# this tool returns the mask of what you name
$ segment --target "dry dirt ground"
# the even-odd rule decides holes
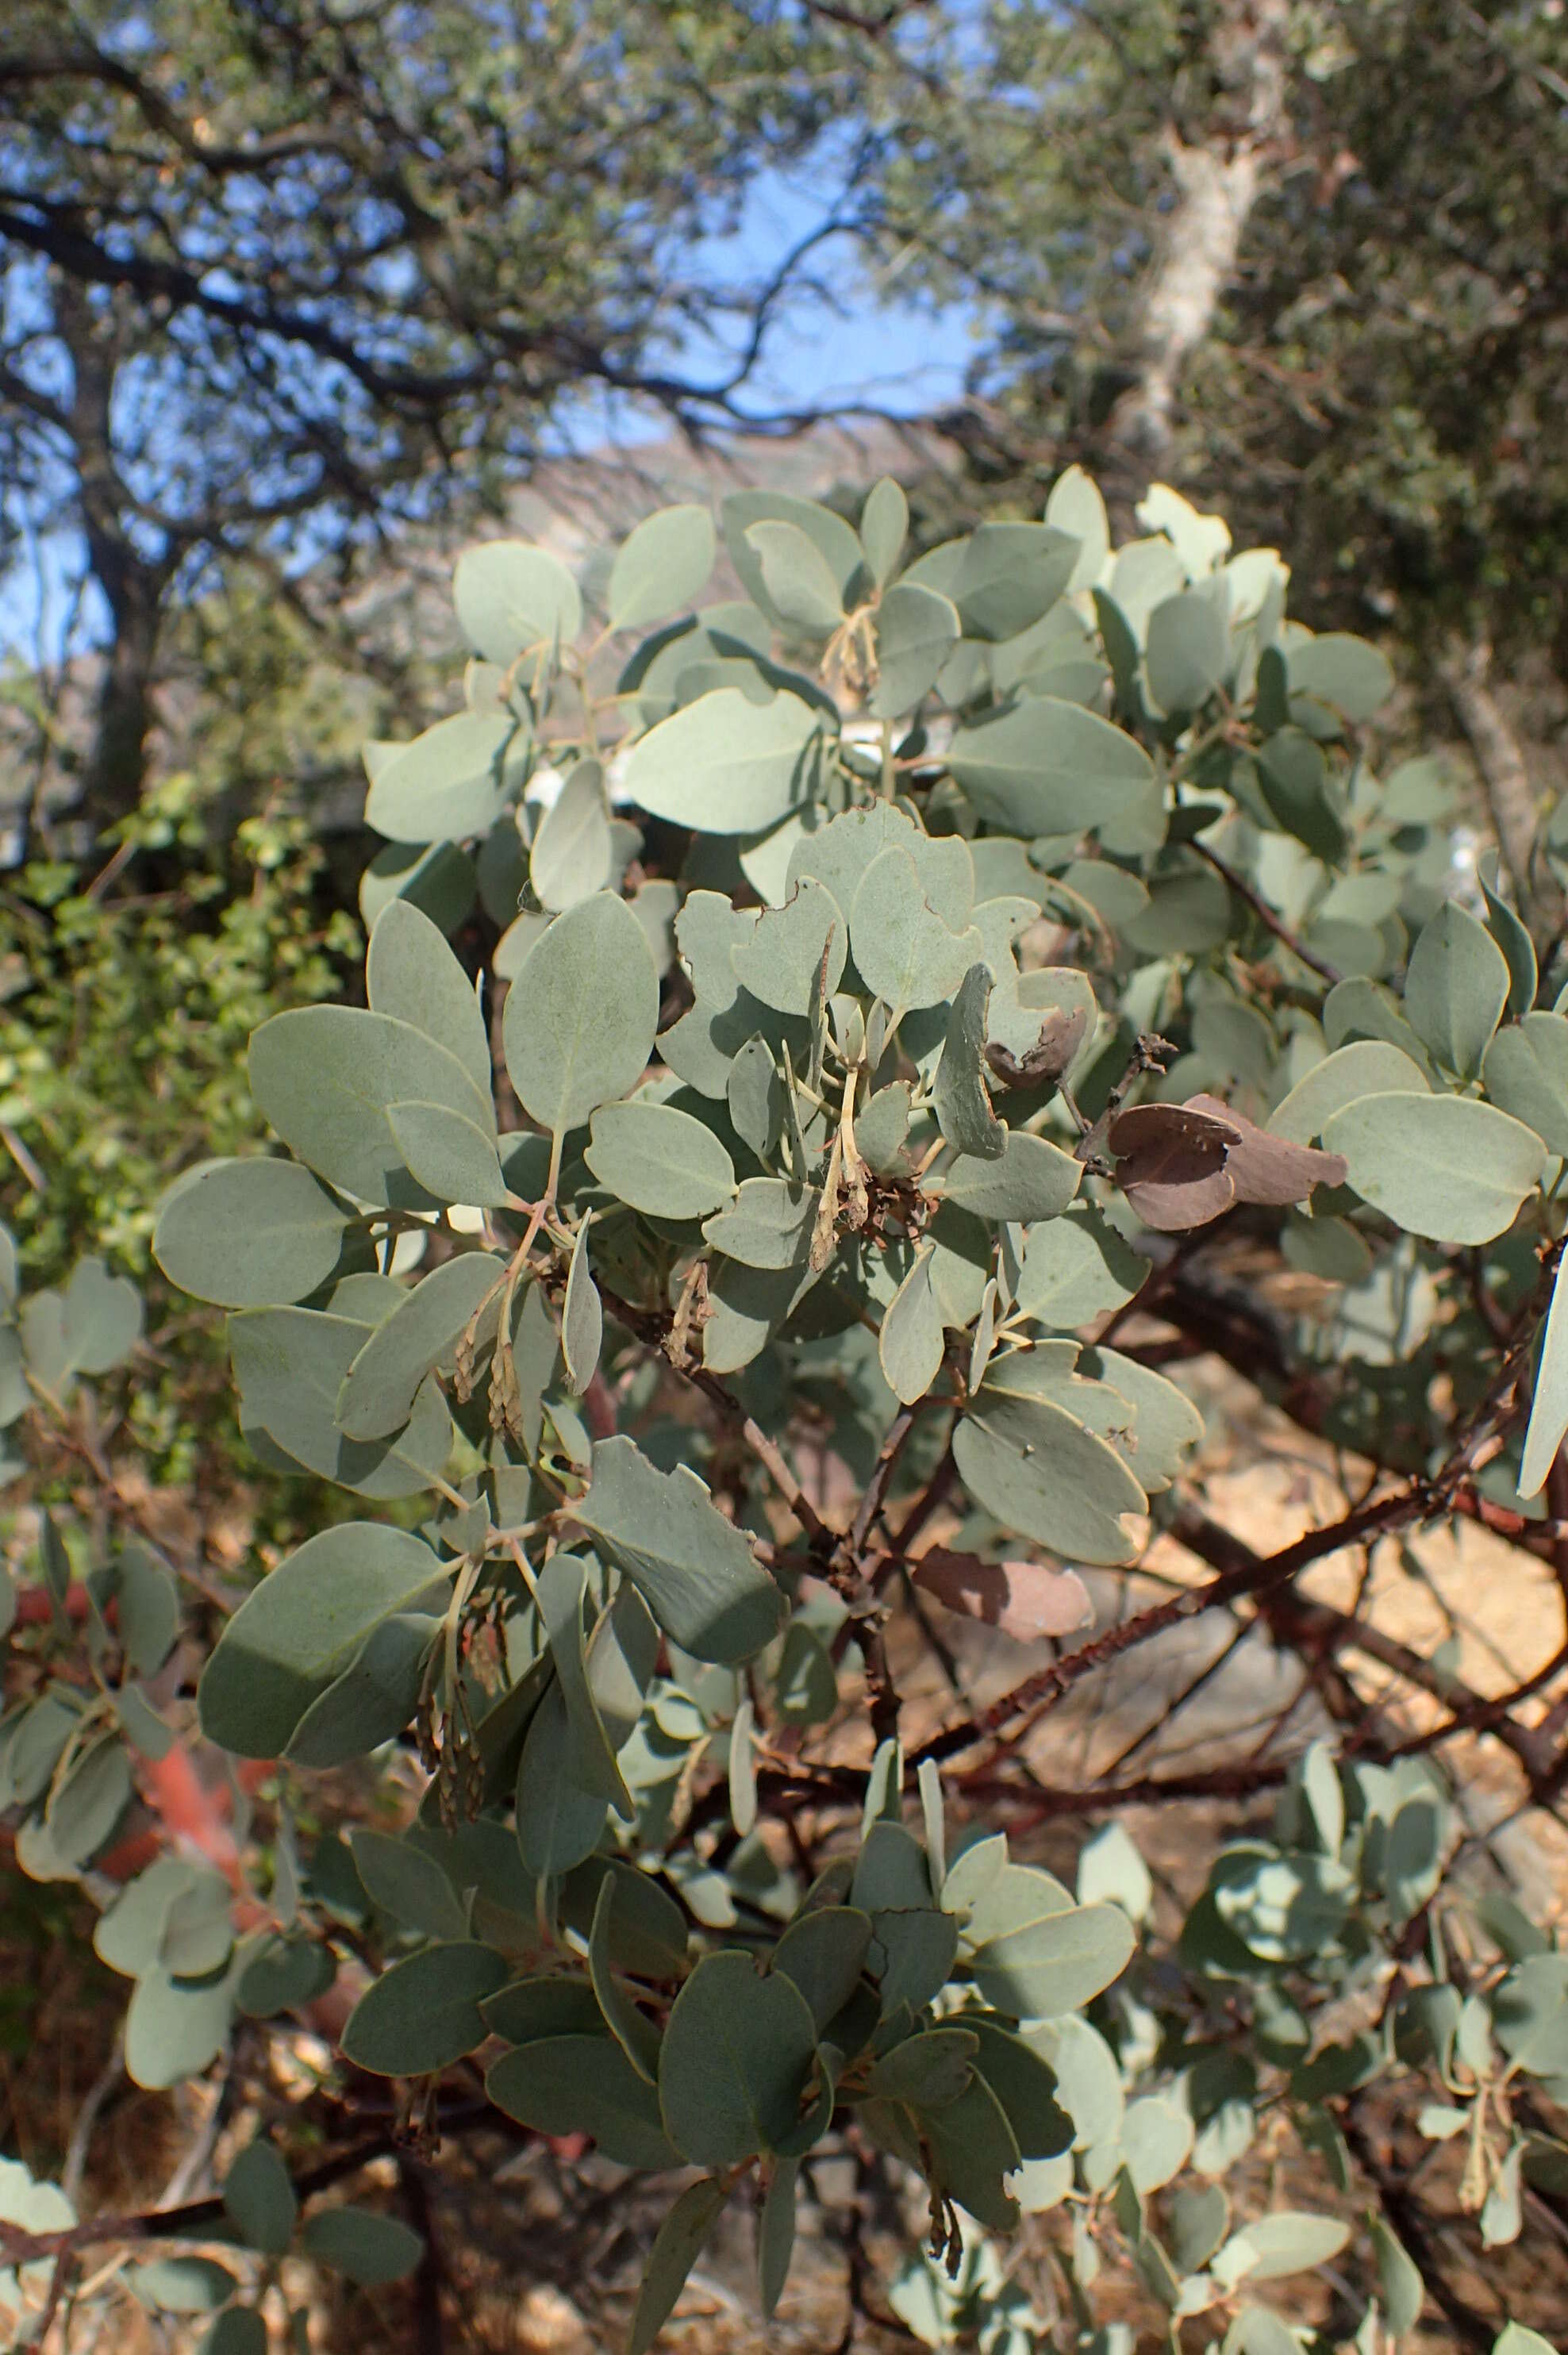
[[[282,2286],[309,2312],[309,2346],[333,2355],[596,2355],[622,2345],[644,2254],[670,2196],[591,2156],[569,2165],[540,2143],[510,2144],[481,2132],[450,2138],[435,2162],[377,2160],[350,2190],[428,2223],[436,2261],[414,2286],[359,2293],[291,2265]],[[1290,1756],[1325,1725],[1296,1662],[1249,1632],[1190,1702],[1172,1706],[1239,1631],[1216,1614],[1131,1655],[1033,1726],[1019,1754],[1043,1784],[1083,1785],[1146,1736],[1128,1772],[1198,1768],[1253,1747],[1261,1757]],[[913,2347],[885,2305],[885,2290],[919,2227],[920,2209],[843,2156],[820,2163],[804,2209],[795,2266],[777,2322],[764,2332],[752,2306],[752,2220],[737,2206],[697,2268],[667,2337],[677,2355],[728,2355],[746,2348],[797,2355]],[[1330,1557],[1304,1581],[1306,1593],[1348,1608],[1365,1576],[1362,1608],[1382,1632],[1426,1653],[1451,1639],[1454,1668],[1481,1693],[1502,1692],[1550,1657],[1563,1641],[1563,1598],[1548,1568],[1469,1524],[1381,1545],[1371,1559]],[[121,1993],[84,1956],[71,1893],[13,1885],[0,1913],[0,2147],[54,2173],[86,2096],[109,2064]],[[1213,1516],[1264,1553],[1340,1514],[1359,1471],[1235,1391],[1204,1390],[1200,1368],[1193,1390],[1227,1441],[1206,1457],[1206,1505]],[[1545,2212],[1531,2213],[1520,2249],[1487,2257],[1453,2198],[1457,2156],[1416,2137],[1394,2094],[1377,2125],[1386,2158],[1418,2184],[1456,2289],[1483,2316],[1511,2314],[1568,2348],[1568,2229]],[[135,2208],[202,2191],[250,2116],[212,2115],[209,2092],[140,2095],[111,2077],[113,2092],[77,2162],[84,2211]],[[1445,1751],[1469,1833],[1461,1868],[1477,1885],[1507,1886],[1535,1914],[1559,1922],[1568,1902],[1568,1829],[1552,1816],[1523,1807],[1520,1770],[1495,1741],[1467,1737]],[[1166,1806],[1125,1817],[1154,1871],[1167,1928],[1196,1893],[1217,1840],[1266,1817],[1266,1795],[1252,1805]],[[1227,2186],[1241,2211],[1304,2203],[1365,2216],[1365,2194],[1341,2199],[1280,2125],[1265,2133]],[[1047,1655],[943,1614],[942,1630],[972,1704],[1006,1690]],[[114,2299],[71,2321],[69,2355],[186,2350],[194,2337]],[[1102,1624],[1208,1572],[1169,1539],[1159,1539],[1138,1573],[1092,1580]],[[909,1729],[916,1737],[958,1707],[935,1656],[906,1622],[897,1645]],[[1008,2257],[1044,2315],[1056,2313],[1058,2214],[1031,2220]],[[1348,2339],[1366,2282],[1330,2275],[1280,2311]],[[1435,1708],[1360,1658],[1356,1678],[1396,1727],[1419,1732]],[[1018,1846],[1070,1876],[1083,1827],[1054,1820]],[[274,2068],[279,2115],[326,2056],[304,2041]],[[1157,2309],[1129,2286],[1119,2303],[1146,2347],[1166,2344]],[[1411,2344],[1425,2355],[1467,2344],[1430,2306]],[[864,1721],[851,1721],[834,1745],[847,1758],[864,1751]],[[272,2292],[274,2345],[282,2348],[282,2305]],[[1199,2325],[1183,2344],[1200,2350],[1209,2332]]]

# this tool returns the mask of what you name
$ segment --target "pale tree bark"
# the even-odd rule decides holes
[[[1564,913],[1563,895],[1535,852],[1541,815],[1541,798],[1532,784],[1520,745],[1490,688],[1492,648],[1483,638],[1456,645],[1445,666],[1444,677],[1454,709],[1476,762],[1502,862],[1513,885],[1520,914],[1538,943],[1560,927]]]
[[[1285,126],[1287,0],[1227,0],[1212,35],[1211,66],[1220,94],[1200,138],[1188,139],[1173,125],[1166,139],[1176,193],[1144,301],[1133,384],[1116,403],[1108,426],[1111,438],[1148,464],[1158,464],[1170,445],[1178,391],[1186,365],[1208,335],[1225,291],[1234,278],[1242,239],[1271,161],[1282,144]]]

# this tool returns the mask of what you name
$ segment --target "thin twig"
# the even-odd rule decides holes
[[[123,2027],[115,2035],[111,2054],[84,2097],[72,2129],[59,2179],[60,2190],[74,2207],[79,2206],[91,2137],[100,2115],[124,2075]]]
[[[1354,2098],[1339,2105],[1339,2123],[1351,2154],[1374,2187],[1389,2223],[1420,2271],[1424,2286],[1465,2345],[1484,2352],[1490,2349],[1503,2318],[1492,2322],[1466,2302],[1449,2285],[1424,2214],[1396,2169],[1384,2163],[1377,2153]]]
[[[1344,978],[1336,967],[1307,947],[1252,886],[1219,855],[1200,840],[1193,840],[1191,846],[1251,909],[1263,923],[1294,955],[1332,986]]]
[[[202,2241],[229,2231],[228,2212],[220,2197],[213,2196],[172,2208],[97,2216],[73,2226],[44,2233],[31,2233],[0,2219],[0,2259],[9,2268],[106,2243],[141,2243],[168,2240]],[[295,2194],[302,2202],[395,2149],[397,2142],[391,2124],[294,2179]],[[477,2113],[483,2118],[496,2116],[486,2103]],[[452,2128],[456,2121],[443,2114],[443,2127]]]
[[[880,1512],[891,1475],[924,1401],[911,1405],[903,1405],[889,1428],[851,1529],[848,1540],[849,1550],[858,1559],[862,1556],[869,1531]]]
[[[1305,1602],[1292,1598],[1289,1614],[1280,1614],[1275,1629],[1306,1657],[1317,1649],[1354,1646],[1479,1730],[1490,1733],[1514,1753],[1533,1786],[1544,1783],[1556,1763],[1554,1752],[1541,1742],[1536,1730],[1518,1725],[1488,1698],[1373,1625],[1318,1601]],[[1254,1578],[1263,1568],[1262,1558],[1194,1507],[1182,1506],[1172,1522],[1172,1534],[1189,1550],[1216,1571]]]
[[[825,1522],[781,1450],[716,1375],[695,1363],[680,1362],[673,1367],[682,1379],[708,1397],[739,1425],[746,1444],[768,1474],[814,1547],[837,1544],[841,1534]],[[635,1306],[601,1283],[600,1289],[603,1306],[640,1341],[663,1352],[674,1319]]]
[[[1312,1562],[1361,1539],[1410,1524],[1433,1510],[1430,1487],[1423,1481],[1361,1508],[1323,1529],[1308,1533],[1275,1555],[1251,1558],[1201,1587],[1185,1590],[1112,1627],[1030,1678],[967,1721],[933,1737],[914,1756],[916,1766],[928,1758],[940,1761],[969,1749],[1047,1697],[1060,1700],[1079,1681],[1123,1653],[1186,1621],[1226,1603],[1283,1584]]]

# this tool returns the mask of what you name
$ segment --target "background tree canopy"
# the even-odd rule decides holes
[[[757,172],[805,152],[847,103],[841,76],[807,13],[768,7],[436,5],[389,9],[203,0],[72,9],[21,0],[0,34],[0,250],[5,261],[0,461],[12,535],[67,525],[81,534],[110,655],[85,784],[101,821],[123,815],[140,790],[159,640],[172,596],[191,597],[238,556],[281,581],[304,560],[325,563],[460,493],[480,500],[529,463],[551,407],[589,385],[641,392],[674,415],[721,417],[742,390],[771,308],[769,287],[692,265],[697,240],[724,228]],[[738,338],[733,365],[682,366],[695,332],[729,328]]]
[[[214,5],[57,11],[21,3],[0,37],[5,340],[0,400],[13,567],[35,561],[37,534],[66,526],[86,552],[90,633],[110,649],[97,722],[81,758],[98,815],[121,815],[139,788],[166,618],[241,557],[296,595],[302,567],[352,563],[411,517],[496,499],[538,457],[547,420],[591,387],[638,397],[691,426],[781,412],[748,385],[791,293],[852,282],[871,336],[879,289],[957,305],[976,337],[971,403],[947,421],[977,469],[967,500],[1015,502],[1072,458],[1092,458],[1115,501],[1158,468],[1286,556],[1321,617],[1388,631],[1446,723],[1451,698],[1481,762],[1516,805],[1556,773],[1508,746],[1488,677],[1524,675],[1524,735],[1550,747],[1562,726],[1564,95],[1554,8],[1313,4],[833,9],[806,6],[368,10]],[[799,168],[787,238],[714,245],[770,172]],[[933,523],[966,505],[939,485]]]
[[[1228,516],[1244,538],[1281,548],[1315,619],[1384,633],[1442,726],[1450,697],[1496,795],[1493,811],[1512,859],[1529,828],[1519,805],[1562,787],[1568,620],[1561,552],[1568,522],[1564,356],[1568,327],[1568,91],[1556,6],[1330,5],[1044,6],[1025,0],[989,11],[977,62],[969,27],[955,27],[941,91],[888,148],[880,188],[888,227],[933,293],[976,292],[989,329],[972,375],[980,405],[965,431],[993,496],[1006,498],[1072,457],[1093,462],[1113,495],[1140,490],[1151,464]],[[1494,649],[1499,672],[1525,677],[1524,729],[1546,754],[1524,779],[1485,690]]]

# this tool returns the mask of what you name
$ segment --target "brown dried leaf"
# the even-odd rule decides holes
[[[1149,1228],[1173,1232],[1208,1223],[1230,1208],[1237,1197],[1226,1166],[1230,1148],[1240,1140],[1241,1132],[1228,1114],[1164,1103],[1147,1103],[1119,1114],[1111,1123],[1106,1139],[1117,1163],[1116,1177],[1133,1207]]]
[[[948,1609],[979,1620],[1022,1642],[1072,1633],[1093,1616],[1089,1593],[1077,1573],[1021,1560],[990,1562],[972,1554],[934,1547],[910,1567],[917,1586]]]
[[[1122,1167],[1118,1173],[1136,1182],[1166,1178],[1168,1163],[1190,1157],[1208,1168],[1219,1166],[1228,1146],[1240,1139],[1242,1129],[1236,1118],[1212,1099],[1195,1099],[1193,1103],[1144,1103],[1116,1114],[1108,1129],[1109,1148]]]
[[[1223,1117],[1240,1132],[1240,1141],[1231,1147],[1225,1163],[1239,1201],[1281,1207],[1307,1199],[1317,1184],[1338,1186],[1345,1181],[1348,1166],[1343,1156],[1290,1142],[1260,1128],[1208,1095],[1189,1099],[1188,1109],[1200,1109]]]
[[[1264,1131],[1212,1096],[1201,1093],[1182,1105],[1153,1103],[1136,1106],[1112,1120],[1106,1138],[1117,1164],[1116,1179],[1146,1224],[1160,1231],[1178,1231],[1210,1223],[1238,1201],[1279,1206],[1306,1199],[1317,1184],[1342,1184],[1347,1166],[1341,1156],[1295,1145]]]

